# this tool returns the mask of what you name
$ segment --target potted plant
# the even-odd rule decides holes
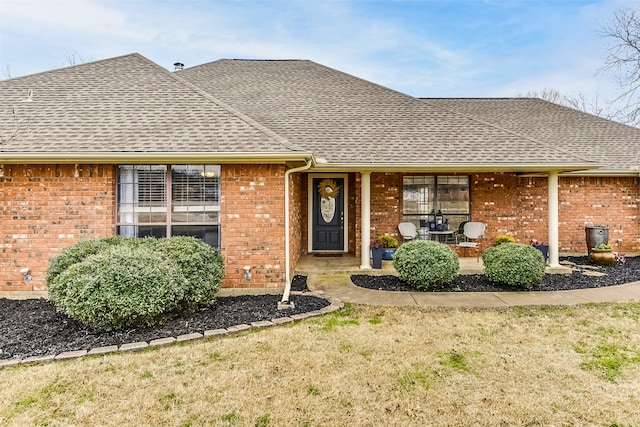
[[[398,241],[395,237],[385,234],[378,237],[377,242],[382,244],[384,251],[383,260],[392,260],[393,255],[398,247],[399,245]]]
[[[613,251],[612,250],[612,246],[610,244],[604,243],[602,243],[592,248],[592,251],[609,252]]]
[[[516,241],[514,237],[510,235],[498,235],[495,240],[494,245],[497,246],[504,243],[515,243]]]
[[[548,258],[548,252],[549,248],[547,243],[543,242],[540,242],[535,239],[532,239],[531,242],[532,246],[533,246],[541,252],[545,261],[546,262]]]
[[[589,257],[597,264],[602,265],[607,265],[612,264],[617,261],[616,255],[612,251],[612,246],[607,243],[602,243],[590,249]]]
[[[384,254],[385,250],[382,243],[377,240],[372,242],[370,246],[372,254],[373,266],[374,269],[382,269],[382,261]]]

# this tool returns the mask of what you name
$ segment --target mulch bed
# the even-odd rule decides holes
[[[541,291],[552,291],[597,288],[628,283],[640,280],[640,257],[627,257],[625,264],[614,264],[607,266],[595,266],[587,256],[580,257],[562,257],[561,261],[571,262],[576,270],[569,274],[547,274],[528,291],[532,292]],[[484,292],[527,291],[521,288],[515,289],[508,286],[490,282],[485,275],[459,275],[452,282],[434,290],[424,292]],[[369,289],[391,291],[419,291],[396,276],[390,275],[375,276],[371,275],[351,275],[352,282],[357,286]],[[593,272],[605,274],[601,276],[588,275]]]
[[[264,320],[268,320],[317,310],[330,305],[326,299],[306,294],[306,276],[295,276],[292,282],[292,290],[303,293],[290,296],[296,308],[284,311],[277,310],[277,304],[281,297],[277,295],[267,295],[224,297],[218,299],[215,304],[193,313],[175,318],[153,327],[107,332],[88,328],[82,324],[59,313],[49,301],[43,299],[21,300],[0,299],[0,359],[21,359],[33,356],[42,356],[77,350],[88,350],[92,348],[171,337],[197,332],[217,329]],[[640,257],[629,257],[625,264],[616,264],[609,266],[594,266],[587,257],[569,257],[562,259],[574,263],[579,270],[569,274],[547,275],[529,291],[533,292],[595,288],[628,283],[640,280]],[[436,290],[436,292],[490,292],[511,291],[515,289],[489,282],[485,275],[460,275],[452,282]],[[397,277],[388,275],[381,276],[353,275],[352,280],[356,285],[370,289],[393,291],[417,291]],[[593,271],[605,274],[602,276],[590,276],[583,273]]]
[[[107,332],[88,328],[81,323],[57,312],[53,304],[44,299],[14,300],[0,298],[0,359],[22,359],[33,356],[43,356],[78,350],[88,350],[92,348],[144,341],[148,342],[155,339],[224,328],[237,325],[278,318],[318,310],[329,305],[329,301],[312,295],[297,294],[290,297],[295,307],[289,310],[278,310],[277,305],[282,295],[266,295],[221,297],[212,305],[201,309],[193,313],[174,318],[152,327]],[[308,290],[306,286],[306,276],[295,276],[292,282],[292,290],[304,292]]]

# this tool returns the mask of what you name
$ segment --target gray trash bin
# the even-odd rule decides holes
[[[591,249],[601,244],[608,244],[609,230],[609,226],[594,225],[596,226],[589,226],[585,227],[587,251],[589,255],[591,253]]]

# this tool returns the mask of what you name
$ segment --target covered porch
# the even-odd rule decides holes
[[[382,269],[362,269],[360,265],[362,258],[347,254],[332,255],[318,254],[302,255],[295,269],[295,274],[306,275],[312,275],[338,273],[392,275],[397,275],[392,261],[383,261]],[[483,267],[482,258],[479,258],[475,257],[459,257],[460,267],[460,274],[483,274]]]

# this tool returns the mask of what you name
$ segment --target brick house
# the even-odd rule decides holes
[[[171,73],[137,53],[0,82],[0,290],[43,290],[49,260],[64,248],[80,240],[114,235],[141,236],[193,235],[221,249],[226,265],[225,287],[285,287],[301,255],[318,252],[344,252],[360,258],[361,268],[369,268],[369,241],[383,232],[398,236],[398,222],[427,220],[432,210],[440,210],[453,227],[469,219],[487,223],[486,244],[500,234],[510,234],[525,244],[533,238],[550,242],[550,264],[557,267],[559,253],[586,253],[584,226],[603,223],[610,227],[610,241],[620,252],[640,252],[640,228],[638,223],[640,130],[537,99],[417,99],[309,61],[222,60]],[[251,266],[251,280],[245,280],[243,266]],[[29,268],[32,281],[24,281],[22,268]]]

